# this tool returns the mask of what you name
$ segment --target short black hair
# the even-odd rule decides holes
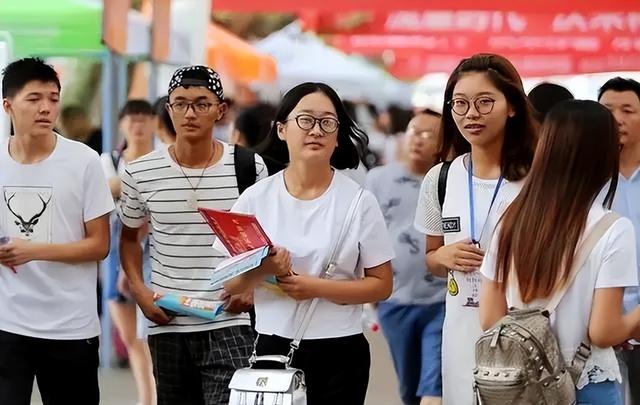
[[[120,111],[119,115],[119,119],[123,119],[125,117],[129,115],[139,115],[137,114],[152,116],[154,112],[152,106],[148,101],[141,99],[132,99],[127,101]]]
[[[537,85],[529,92],[528,97],[535,111],[537,119],[542,123],[550,110],[557,104],[562,101],[575,99],[573,95],[569,90],[562,86],[557,84],[546,82],[544,82]]]
[[[283,165],[289,164],[289,155],[285,142],[279,139],[277,132],[277,123],[284,123],[293,109],[297,106],[301,99],[307,95],[319,92],[327,96],[332,103],[336,111],[339,123],[338,134],[338,144],[331,158],[330,164],[337,170],[358,168],[368,144],[368,138],[366,134],[353,120],[349,115],[342,101],[334,89],[324,83],[305,82],[289,90],[284,96],[276,113],[274,122],[267,138],[258,148],[258,154],[269,156]]]
[[[438,118],[442,118],[442,114],[429,108],[419,110],[418,113],[414,115],[418,115],[421,114],[430,115]]]
[[[605,92],[609,90],[619,92],[629,91],[633,91],[637,96],[640,101],[640,83],[634,79],[628,78],[616,77],[609,80],[599,89],[598,96],[598,100],[600,100]]]
[[[156,100],[153,106],[153,114],[158,118],[160,123],[165,129],[169,134],[175,138],[177,135],[170,115],[167,109],[168,96],[162,96]]]
[[[2,87],[2,98],[9,98],[13,97],[24,88],[26,84],[32,81],[49,82],[55,83],[59,91],[62,89],[58,75],[52,66],[46,63],[40,58],[24,58],[11,63],[3,70]]]
[[[85,109],[78,105],[69,105],[62,108],[60,115],[61,120],[64,121],[80,117],[87,117],[87,113]]]
[[[243,135],[249,148],[253,148],[260,144],[268,136],[276,111],[275,107],[265,103],[261,103],[244,109],[238,114],[234,122],[234,128]]]
[[[387,111],[389,115],[390,119],[390,126],[389,130],[391,135],[394,135],[405,132],[407,128],[409,123],[414,115],[412,111],[403,108],[397,105],[393,104],[388,107]]]

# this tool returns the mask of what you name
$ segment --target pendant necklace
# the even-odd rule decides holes
[[[200,175],[197,183],[194,187],[189,178],[185,172],[178,158],[175,149],[175,145],[173,148],[173,154],[176,161],[184,177],[188,181],[189,185],[192,190],[189,196],[186,201],[188,207],[195,211],[198,209],[198,188],[203,178],[204,174],[206,170],[209,166],[215,155],[217,149],[217,145],[214,141],[214,147],[211,155],[208,161],[205,165]]]

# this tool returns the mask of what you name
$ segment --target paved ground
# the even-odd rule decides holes
[[[400,405],[397,393],[397,383],[384,337],[379,332],[370,334],[369,339],[371,344],[372,358],[372,369],[368,395],[366,405]],[[121,370],[105,370],[100,375],[102,405],[135,405],[136,401],[133,382],[130,372]],[[31,404],[38,405],[42,404],[36,388],[34,388],[34,396]]]

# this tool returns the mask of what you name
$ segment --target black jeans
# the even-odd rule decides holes
[[[34,378],[35,376],[44,405],[99,405],[98,367],[99,363],[99,337],[79,340],[51,340],[22,336],[0,330],[0,405],[30,405]]]
[[[359,334],[345,337],[303,340],[299,348],[293,356],[292,367],[301,369],[305,374],[308,405],[364,405],[368,384],[371,359],[368,342],[363,334]],[[269,335],[259,335],[257,346],[257,355],[286,355],[289,351],[290,339]]]

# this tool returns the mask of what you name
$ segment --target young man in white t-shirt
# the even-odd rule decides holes
[[[12,63],[5,69],[2,81],[3,109],[10,116],[15,134],[0,145],[0,236],[8,236],[11,242],[0,246],[0,375],[0,404],[29,405],[35,376],[44,403],[48,405],[99,404],[99,394],[97,370],[99,363],[98,338],[100,327],[97,311],[96,285],[98,274],[98,264],[109,252],[109,215],[114,206],[98,155],[87,146],[64,138],[52,131],[59,114],[60,82],[54,69],[39,59],[27,58]]]
[[[248,365],[248,359],[252,351],[254,336],[247,311],[251,308],[252,295],[227,297],[221,288],[211,288],[209,281],[218,264],[225,258],[212,249],[214,234],[198,211],[199,207],[228,211],[238,198],[240,185],[236,175],[239,149],[211,137],[213,126],[227,111],[219,75],[207,66],[192,66],[176,70],[170,83],[168,107],[177,135],[175,144],[153,152],[129,163],[122,176],[122,190],[120,206],[123,225],[120,248],[122,266],[128,276],[132,295],[150,322],[148,342],[151,350],[157,389],[158,405],[210,405],[227,404],[229,400],[228,384],[235,370]],[[170,317],[154,304],[154,293],[180,295],[225,305],[225,311],[213,320],[184,316]],[[142,250],[138,231],[148,220],[152,273],[150,287],[145,286],[141,271]],[[266,177],[267,170],[260,156],[250,154],[254,160],[248,168],[255,180]]]

